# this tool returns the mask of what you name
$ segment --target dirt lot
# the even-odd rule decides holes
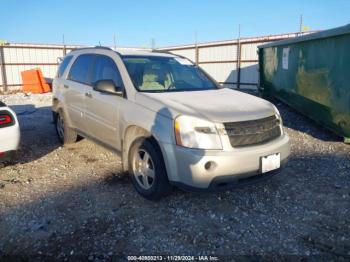
[[[230,260],[232,255],[255,255],[270,258],[274,255],[287,257],[294,255],[317,258],[350,259],[350,145],[346,145],[337,137],[281,104],[277,103],[283,117],[287,133],[291,136],[292,154],[289,164],[279,175],[257,185],[216,193],[192,193],[175,190],[172,195],[158,202],[151,202],[144,199],[135,192],[127,175],[120,174],[121,164],[119,157],[87,140],[83,140],[70,147],[60,147],[51,118],[50,95],[36,95],[26,96],[20,94],[10,97],[0,96],[0,100],[6,101],[18,113],[22,132],[22,144],[14,163],[0,168],[0,256],[15,255],[34,258],[38,255],[50,256],[59,259],[105,260],[123,258],[127,255],[193,255],[219,255],[224,260]]]

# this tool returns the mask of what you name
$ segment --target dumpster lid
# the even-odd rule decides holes
[[[262,48],[278,46],[293,44],[295,43],[308,41],[320,39],[324,38],[328,38],[334,36],[342,35],[350,33],[350,24],[347,25],[331,29],[305,35],[292,38],[285,40],[278,41],[258,46],[259,49]]]

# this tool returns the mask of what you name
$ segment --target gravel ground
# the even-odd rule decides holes
[[[22,132],[22,144],[14,162],[0,169],[0,259],[10,255],[18,255],[24,258],[37,258],[41,255],[58,259],[105,260],[126,259],[127,255],[218,255],[223,260],[231,260],[233,256],[245,255],[262,256],[270,260],[275,255],[293,259],[303,258],[346,260],[350,259],[350,145],[343,144],[341,139],[280,103],[276,103],[283,117],[286,131],[291,138],[292,153],[290,161],[279,175],[255,185],[216,193],[191,193],[174,189],[174,193],[158,202],[151,202],[144,199],[135,192],[127,175],[121,173],[121,162],[118,156],[87,140],[83,140],[71,146],[60,147],[51,119],[51,94],[27,96],[19,94],[0,97],[18,113]]]

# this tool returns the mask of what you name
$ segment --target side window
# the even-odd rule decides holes
[[[59,66],[57,73],[57,77],[61,77],[63,74],[68,65],[71,60],[73,56],[69,55],[71,56],[66,56],[63,60]]]
[[[89,73],[90,67],[91,67],[94,56],[91,54],[83,54],[78,57],[74,62],[71,68],[68,79],[78,82],[86,84],[91,84]]]
[[[94,83],[99,80],[113,80],[116,86],[123,87],[123,85],[121,77],[118,69],[114,61],[110,57],[102,55],[96,55],[96,58],[92,75],[92,83]]]

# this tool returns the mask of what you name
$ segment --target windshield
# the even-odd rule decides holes
[[[217,88],[216,84],[205,75],[204,72],[191,62],[185,58],[175,57],[147,56],[122,56],[124,63],[136,89],[142,92],[160,92],[183,91],[190,91],[214,89]]]

